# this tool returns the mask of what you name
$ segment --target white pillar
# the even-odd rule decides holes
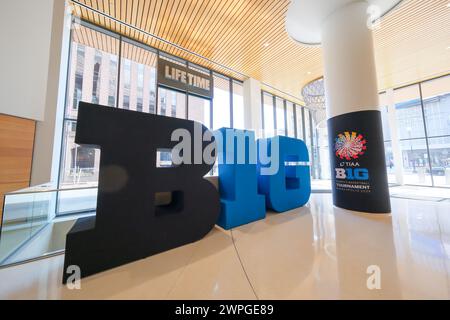
[[[0,113],[12,115],[37,121],[33,158],[31,184],[35,185],[49,182],[57,178],[57,165],[59,158],[60,141],[62,130],[62,112],[64,105],[65,87],[70,29],[70,24],[66,22],[68,17],[65,13],[65,0],[15,0],[13,1],[3,1],[0,13],[0,33],[3,45],[0,51],[0,99],[1,103]]]
[[[386,98],[388,109],[388,116],[389,126],[391,137],[391,145],[393,154],[396,179],[396,182],[401,185],[404,185],[404,174],[403,159],[398,132],[395,103],[394,94],[394,89],[390,89],[386,91]]]
[[[333,171],[333,200],[335,205],[341,208],[372,213],[390,213],[390,201],[384,151],[384,142],[382,138],[382,127],[377,84],[377,78],[371,26],[372,21],[393,9],[401,0],[292,0],[287,16],[286,25],[288,32],[293,38],[302,43],[315,44],[322,43],[323,50],[325,87],[330,145],[330,159]],[[378,17],[368,14],[374,11],[381,13]]]
[[[371,110],[379,110],[379,104],[372,32],[367,25],[367,13],[368,4],[363,1],[357,1],[342,7],[333,13],[322,23],[322,39],[325,74],[325,82],[328,118],[352,112]]]
[[[244,81],[244,107],[245,129],[254,131],[257,138],[261,137],[262,124],[261,105],[261,84],[259,81],[252,78],[250,78]]]
[[[0,113],[35,120],[44,120],[47,81],[51,38],[53,7],[53,0],[16,0],[14,1],[2,1],[2,7],[0,11],[0,36],[2,43],[0,54]]]
[[[49,56],[46,58],[50,61],[47,71],[47,75],[45,97],[45,109],[43,121],[37,121],[32,167],[31,185],[37,185],[47,183],[51,183],[55,188],[58,177],[62,135],[63,118],[68,64],[70,43],[70,23],[71,15],[65,9],[65,1],[57,0],[53,0],[49,6],[53,13],[45,23],[50,25],[51,40],[48,46]]]

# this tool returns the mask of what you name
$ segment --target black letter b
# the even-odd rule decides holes
[[[172,132],[177,129],[185,129],[191,133],[191,155],[194,151],[194,122],[185,120],[135,112],[88,104],[80,102],[76,136],[76,143],[101,149],[97,212],[96,217],[79,219],[68,234],[66,241],[65,266],[74,265],[79,266],[84,277],[184,245],[202,239],[214,226],[218,219],[220,208],[219,194],[213,185],[203,178],[213,167],[202,160],[202,164],[186,164],[165,168],[157,168],[157,150],[172,150],[177,143],[171,141]],[[202,141],[202,151],[206,148],[207,143]],[[64,284],[67,279],[66,274],[63,279]]]

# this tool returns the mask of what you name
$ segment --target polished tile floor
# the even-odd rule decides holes
[[[229,231],[216,228],[202,241],[81,280],[81,290],[70,290],[61,284],[63,255],[15,267],[0,270],[0,299],[450,299],[450,203],[399,199],[392,199],[393,214],[378,216],[354,213],[332,207],[330,194],[314,194],[308,206],[283,214],[269,214],[267,219]],[[368,290],[368,284],[377,284],[378,279],[381,289]],[[380,271],[374,275],[368,273],[368,269]]]

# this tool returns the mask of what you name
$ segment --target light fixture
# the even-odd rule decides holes
[[[313,72],[309,71],[308,70],[307,75],[311,75],[312,73]]]
[[[324,78],[320,78],[309,83],[303,87],[302,91],[302,95],[307,108],[311,110],[314,121],[317,129],[325,128],[327,124],[326,119],[326,108],[325,91],[323,79]]]
[[[267,48],[270,44],[266,42],[266,43],[263,44],[263,47]]]
[[[447,6],[445,7],[450,8],[450,2],[445,5]]]

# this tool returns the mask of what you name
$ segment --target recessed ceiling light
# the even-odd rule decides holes
[[[313,73],[310,71],[308,71],[307,74],[310,75]]]
[[[447,3],[446,6],[448,8],[450,8],[450,3]]]
[[[265,43],[264,42],[263,47],[267,48],[270,44],[269,43]]]

